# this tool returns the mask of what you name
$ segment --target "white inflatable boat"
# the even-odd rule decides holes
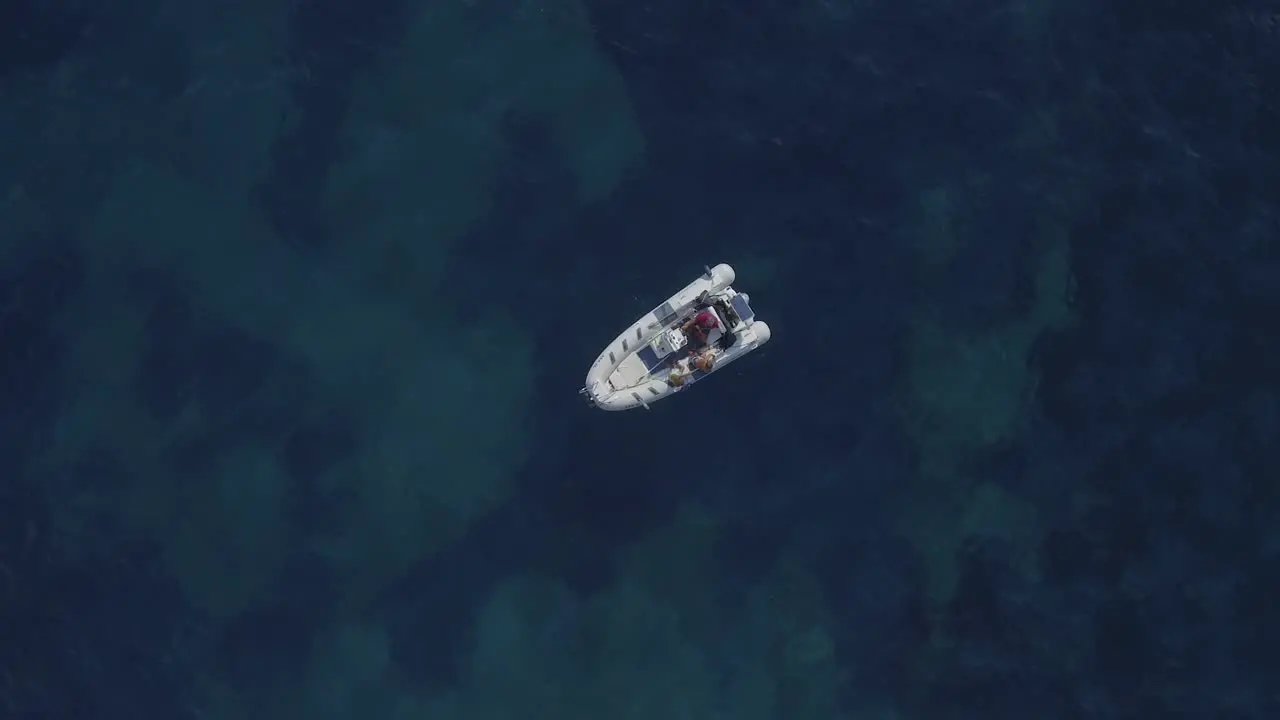
[[[608,345],[591,366],[580,394],[584,395],[593,406],[610,411],[626,410],[644,407],[689,387],[766,343],[771,337],[770,328],[765,322],[756,319],[747,294],[735,291],[731,286],[736,274],[728,264],[718,264],[634,323]],[[696,315],[705,311],[714,314],[717,326],[697,342],[698,350],[692,352],[688,333],[681,328]]]

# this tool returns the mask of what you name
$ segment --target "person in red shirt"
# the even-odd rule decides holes
[[[710,308],[706,308],[684,323],[681,327],[689,341],[689,350],[693,352],[706,345],[710,332],[720,326],[717,316]]]

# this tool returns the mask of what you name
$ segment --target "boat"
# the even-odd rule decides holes
[[[737,277],[732,267],[724,263],[706,268],[703,274],[636,321],[615,338],[599,355],[590,367],[580,393],[594,407],[610,411],[648,408],[657,401],[688,390],[702,380],[767,343],[772,336],[768,324],[756,318],[748,294],[738,292],[731,286]],[[697,351],[691,351],[689,338],[681,326],[703,311],[712,312],[717,322]]]

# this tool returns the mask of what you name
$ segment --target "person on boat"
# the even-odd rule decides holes
[[[673,387],[680,387],[686,384],[687,379],[696,371],[709,372],[714,369],[715,361],[715,354],[710,348],[700,354],[682,361],[672,363],[666,382]]]
[[[681,328],[689,342],[689,349],[691,353],[696,351],[707,344],[709,333],[719,327],[719,321],[714,311],[710,308],[704,308],[683,324]]]

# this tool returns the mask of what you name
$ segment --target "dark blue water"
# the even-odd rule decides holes
[[[134,0],[109,10],[20,0],[0,10],[0,718],[67,720],[215,718],[753,718],[770,719],[1279,718],[1280,570],[1280,335],[1280,16],[1262,2],[815,3],[565,2],[242,2],[185,6]],[[607,415],[574,394],[596,353],[620,329],[715,262],[729,262],[775,337],[764,350],[651,411]]]

